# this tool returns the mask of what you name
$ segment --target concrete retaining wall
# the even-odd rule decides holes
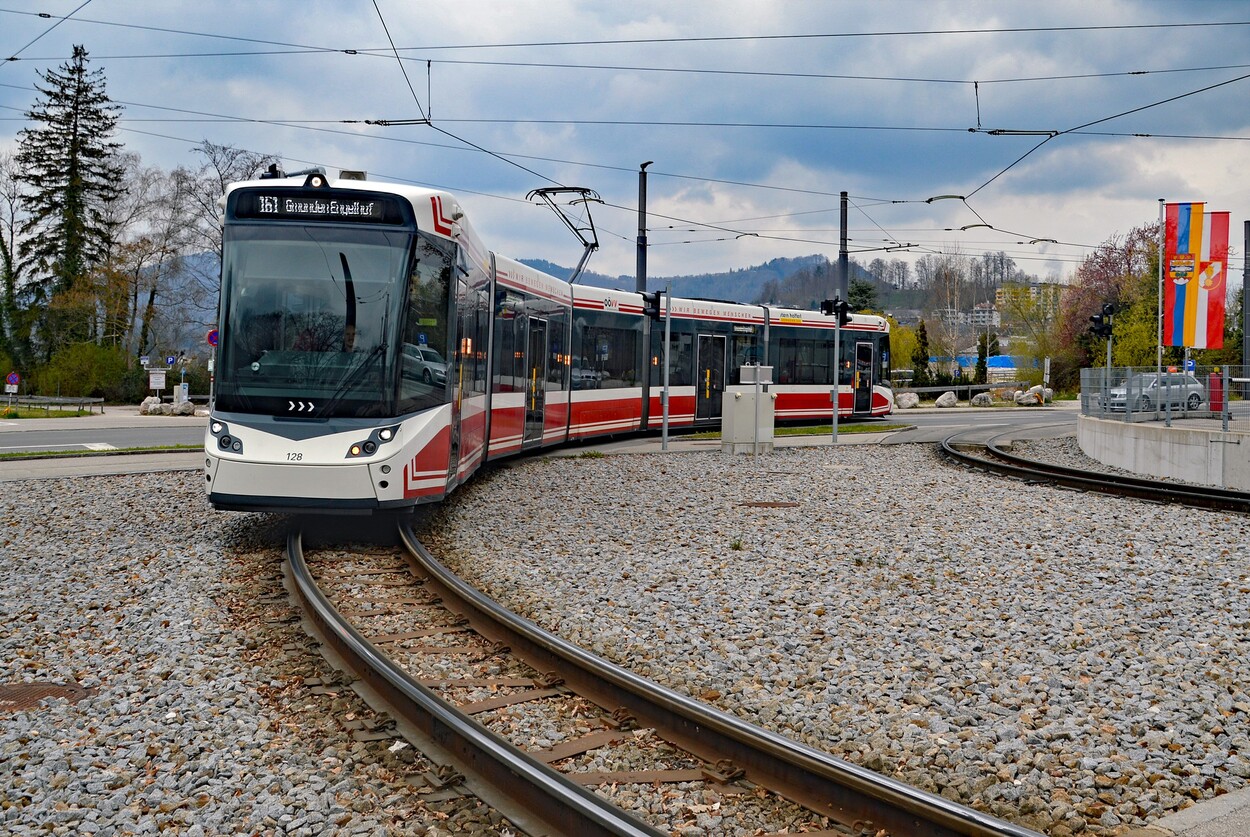
[[[1225,433],[1221,430],[1178,426],[1175,422],[1171,428],[1160,422],[1128,422],[1080,416],[1078,422],[1078,440],[1083,453],[1101,463],[1145,475],[1170,478],[1246,491],[1250,491],[1250,433]]]

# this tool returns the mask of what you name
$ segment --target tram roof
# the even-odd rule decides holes
[[[374,192],[397,197],[408,202],[414,213],[418,229],[447,239],[456,240],[479,257],[486,251],[457,197],[449,191],[412,185],[353,178],[326,179],[325,186],[308,186],[308,181],[315,173],[305,172],[289,176],[237,182],[228,185],[221,201],[222,208],[232,191],[245,188],[255,189],[274,188],[308,188],[310,193],[325,190],[349,190],[357,192]]]

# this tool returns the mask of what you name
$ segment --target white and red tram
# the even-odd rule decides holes
[[[212,411],[206,438],[206,491],[217,509],[367,513],[442,499],[488,460],[569,441],[658,429],[662,421],[663,321],[649,317],[641,294],[570,284],[485,249],[454,196],[443,191],[357,180],[333,181],[318,173],[234,184],[226,191],[219,332]],[[743,364],[772,365],[777,421],[829,419],[834,375],[834,319],[818,312],[660,296],[660,312],[669,315],[669,423],[676,428],[719,424],[724,387],[738,383]],[[838,415],[879,416],[891,412],[888,324],[881,317],[854,315],[841,331]]]

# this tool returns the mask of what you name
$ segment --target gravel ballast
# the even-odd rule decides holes
[[[1250,518],[1027,485],[946,465],[928,445],[784,449],[757,459],[714,452],[522,460],[477,479],[424,519],[433,551],[502,602],[559,634],[658,681],[772,729],[945,796],[1057,835],[1122,833],[1183,807],[1243,787],[1250,776],[1250,615]],[[0,711],[0,834],[498,834],[497,817],[471,801],[425,807],[401,779],[424,765],[411,749],[352,740],[348,723],[372,713],[348,687],[314,695],[305,678],[335,678],[303,633],[280,581],[283,518],[209,511],[196,472],[7,482],[0,494],[1,683],[70,682],[93,690],[78,704],[54,699],[27,711]],[[1029,444],[1028,453],[1080,458],[1068,441]]]
[[[787,449],[759,459],[713,453],[565,458],[520,462],[469,486],[430,523],[435,552],[502,602],[561,635],[664,684],[810,744],[956,800],[1057,835],[1124,832],[1194,803],[1242,787],[1250,775],[1250,698],[1244,690],[1250,670],[1250,555],[1250,518],[1046,488],[946,465],[930,445]],[[1056,456],[1079,459],[1068,441],[1059,441]]]
[[[285,835],[307,837],[324,835],[499,834],[498,818],[472,798],[427,807],[402,777],[424,767],[409,746],[392,751],[393,741],[356,742],[348,724],[374,713],[346,686],[314,694],[306,679],[339,680],[305,635],[282,584],[280,561],[287,521],[279,517],[217,513],[207,509],[198,471],[8,482],[0,493],[0,683],[54,682],[80,684],[93,692],[83,701],[47,700],[39,707],[14,713],[0,708],[0,833],[7,835]]]

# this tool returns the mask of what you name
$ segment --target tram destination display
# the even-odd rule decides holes
[[[255,190],[241,190],[232,195],[232,217],[237,220],[318,221],[340,223],[403,224],[407,221],[402,205],[391,196],[357,192],[330,192],[326,190],[292,189],[259,189]]]

